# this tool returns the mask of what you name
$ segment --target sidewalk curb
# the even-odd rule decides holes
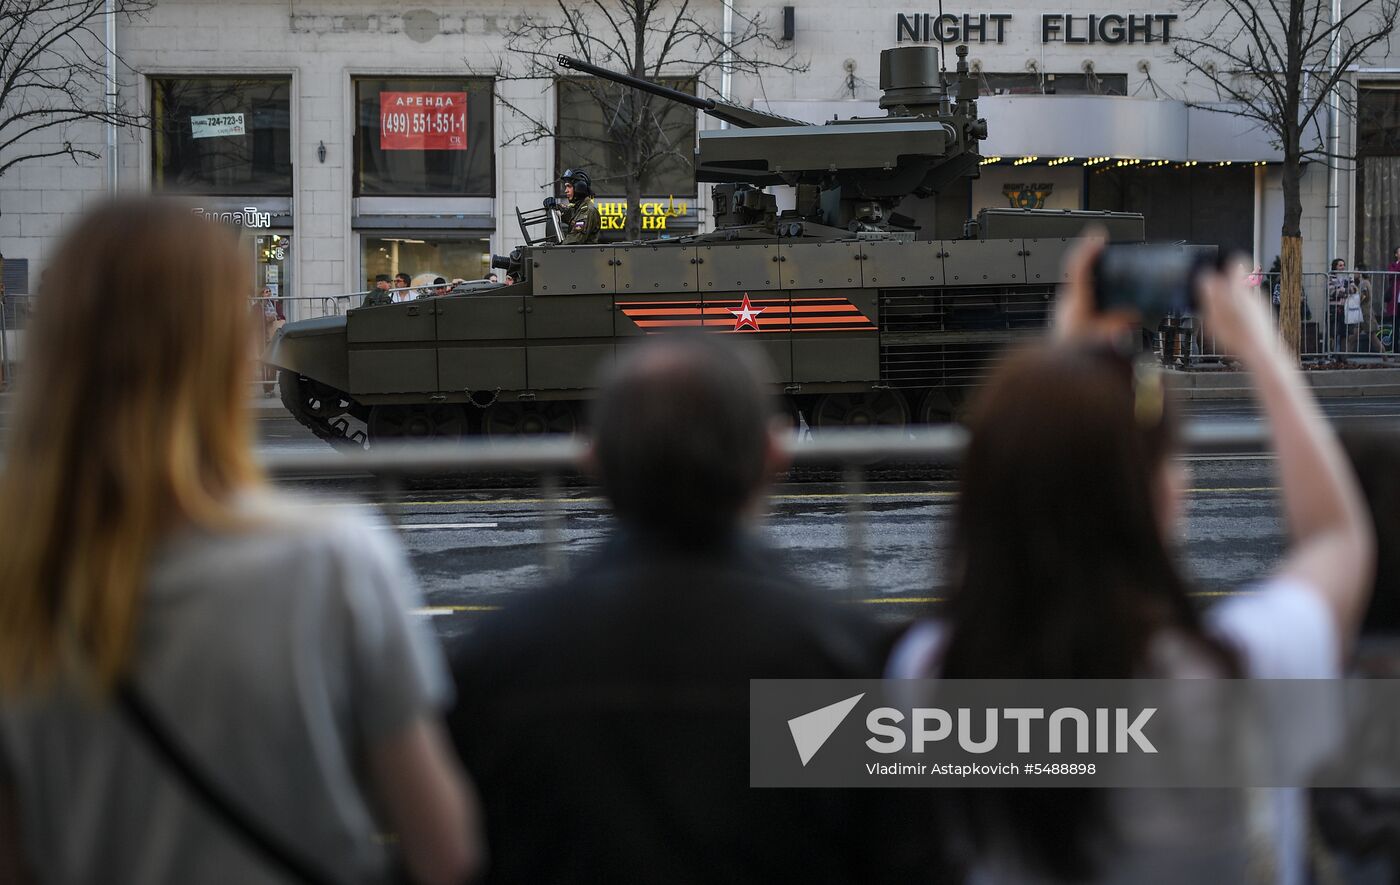
[[[1318,398],[1400,397],[1400,366],[1388,367],[1304,370],[1303,377]],[[1167,368],[1163,376],[1178,398],[1184,401],[1246,399],[1253,398],[1254,389],[1248,381],[1248,373],[1234,370],[1196,371]],[[248,398],[248,408],[254,419],[292,417],[278,396],[266,397],[260,395]],[[0,412],[7,411],[14,394],[8,390],[0,390]]]
[[[1303,378],[1318,398],[1351,398],[1400,396],[1400,367],[1348,368],[1303,370]],[[1246,399],[1253,397],[1253,386],[1248,382],[1248,372],[1232,370],[1212,371],[1197,371],[1169,369],[1164,373],[1168,383],[1180,398],[1187,401],[1218,399]]]

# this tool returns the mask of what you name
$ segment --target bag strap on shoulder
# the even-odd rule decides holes
[[[194,760],[177,742],[131,684],[124,681],[117,686],[117,699],[127,721],[199,802],[266,862],[287,876],[306,885],[339,885],[338,880],[295,851],[277,835],[266,829],[263,823],[240,807],[222,788],[203,772]]]

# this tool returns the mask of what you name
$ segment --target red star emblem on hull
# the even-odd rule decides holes
[[[756,321],[757,316],[767,309],[761,307],[756,309],[751,306],[747,293],[745,292],[740,309],[728,309],[736,318],[734,333],[747,327],[759,332],[759,327]]]

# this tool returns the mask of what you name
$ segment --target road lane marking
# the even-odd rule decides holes
[[[498,522],[472,522],[468,523],[404,523],[386,528],[395,528],[400,531],[423,530],[475,529],[494,528],[498,527]]]
[[[842,500],[854,497],[861,498],[897,498],[901,497],[912,498],[921,497],[934,498],[955,497],[958,493],[953,490],[929,490],[909,492],[871,492],[854,494],[849,493],[778,494],[769,496],[769,500],[788,501],[825,500]]]
[[[539,498],[529,499],[501,499],[493,500],[471,499],[422,501],[407,501],[387,504],[375,502],[358,502],[358,506],[375,508],[457,506],[561,505],[606,503],[606,499],[601,497],[550,499]],[[920,492],[836,493],[788,494],[770,496],[770,500],[789,502],[828,500],[910,498],[928,498],[939,499],[956,497],[958,492],[951,490],[931,490]],[[1252,493],[1275,492],[1279,490],[1277,486],[1259,486],[1255,487],[1204,487],[1190,488],[1185,491],[1194,494],[1227,493]]]
[[[1194,591],[1186,593],[1189,597],[1210,598],[1242,596],[1251,596],[1256,594],[1261,591],[1255,590],[1229,590],[1225,591]]]
[[[411,610],[413,614],[431,617],[497,612],[505,607],[498,605],[444,605],[442,606],[428,606]],[[872,605],[924,605],[946,603],[949,598],[934,596],[888,596],[886,597],[873,597],[851,600],[853,604]],[[1260,591],[1228,590],[1226,591],[1195,591],[1186,593],[1190,597],[1215,598],[1253,595]]]
[[[446,606],[429,606],[413,609],[412,614],[433,617],[448,615],[478,613],[499,611],[503,606],[491,605],[450,605]]]
[[[361,502],[361,506],[381,507],[436,506],[469,505],[525,505],[590,503],[602,503],[607,500],[602,497],[589,497],[585,498],[565,498],[557,499],[535,498],[479,499],[468,499],[390,502],[391,503]]]
[[[1199,494],[1213,492],[1257,493],[1266,492],[1277,492],[1279,488],[1272,486],[1264,487],[1212,487],[1190,488],[1186,490],[1189,493]]]

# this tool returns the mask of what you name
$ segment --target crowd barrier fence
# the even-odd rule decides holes
[[[395,522],[395,503],[407,478],[516,474],[534,477],[543,516],[543,560],[547,573],[556,578],[563,573],[564,479],[586,473],[587,441],[575,436],[524,437],[504,444],[483,439],[379,445],[369,449],[284,452],[264,456],[263,467],[272,478],[301,481],[332,478],[369,477],[377,484],[386,517]],[[837,430],[787,438],[787,454],[795,468],[834,468],[841,472],[847,494],[845,515],[845,547],[850,566],[850,597],[862,598],[869,592],[867,540],[871,538],[863,491],[872,465],[956,465],[967,442],[967,431],[957,424],[915,429]],[[1213,421],[1187,423],[1182,436],[1185,453],[1218,455],[1255,454],[1268,450],[1267,429],[1255,422]]]
[[[1394,362],[1400,342],[1395,341],[1396,303],[1400,296],[1400,273],[1387,271],[1345,271],[1334,273],[1308,273],[1302,275],[1303,306],[1301,310],[1300,355],[1307,364],[1386,364]],[[1235,362],[1199,315],[1167,317],[1157,331],[1154,345],[1164,364],[1188,368],[1210,368]],[[1270,304],[1277,319],[1281,284],[1279,274],[1260,274],[1256,292]]]
[[[15,368],[22,356],[24,331],[28,324],[33,306],[33,296],[17,294],[7,294],[0,297],[0,389],[7,389],[13,382]]]
[[[1387,364],[1395,362],[1400,344],[1396,318],[1400,301],[1400,272],[1370,270],[1304,274],[1300,355],[1307,364]],[[1165,317],[1152,337],[1153,348],[1165,365],[1202,369],[1231,366],[1234,361],[1198,315]],[[10,294],[0,298],[0,390],[11,386],[22,357],[24,333],[33,310],[34,296]],[[264,315],[266,302],[274,302],[281,317],[289,321],[341,315],[362,304],[369,291],[325,296],[250,297],[250,308],[259,316]],[[1258,294],[1271,304],[1277,317],[1280,274],[1259,274]],[[260,367],[252,384],[268,384],[268,376]]]

